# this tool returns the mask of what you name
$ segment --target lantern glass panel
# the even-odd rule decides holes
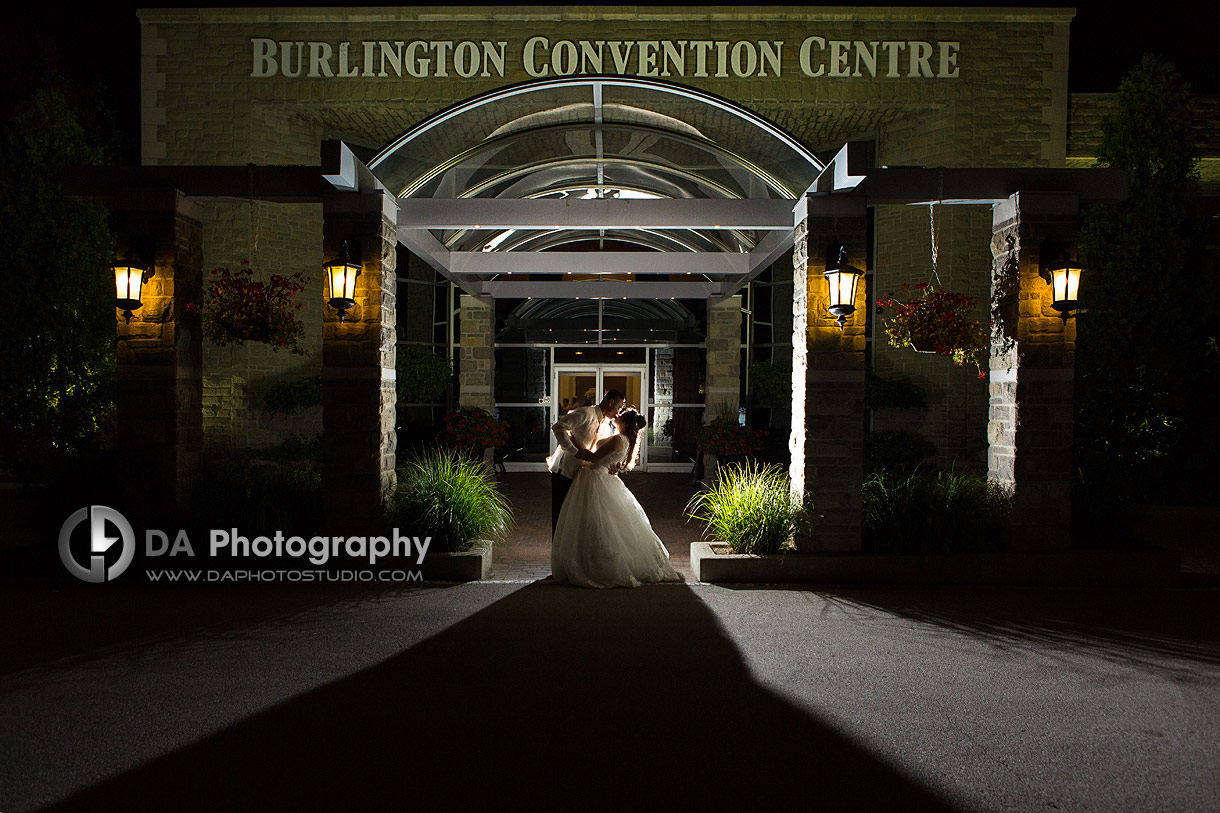
[[[832,272],[826,275],[829,287],[829,306],[854,305],[856,288],[859,275],[850,271],[844,270]]]
[[[141,298],[141,293],[143,278],[143,269],[127,265],[114,265],[116,292],[116,299],[126,301],[139,302]]]
[[[354,300],[355,282],[359,267],[345,263],[339,262],[327,266],[330,277],[332,298]]]
[[[1051,271],[1054,302],[1074,302],[1078,300],[1078,292],[1081,267],[1071,264],[1067,264]]]

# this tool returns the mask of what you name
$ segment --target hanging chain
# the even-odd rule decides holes
[[[250,208],[251,257],[249,262],[254,263],[254,259],[258,249],[258,213],[255,202],[254,193],[254,163],[248,164],[248,196]]]
[[[938,244],[935,215],[935,203],[929,202],[930,239],[931,245],[931,275],[928,283],[930,287],[934,280],[937,287],[944,287],[938,275]],[[943,202],[943,166],[938,171],[938,202]]]

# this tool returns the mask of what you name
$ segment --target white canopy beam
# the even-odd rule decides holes
[[[593,275],[636,274],[693,275],[708,276],[743,276],[750,271],[750,255],[742,253],[690,252],[493,252],[450,252],[449,270],[456,276],[513,274],[556,275],[573,273]]]
[[[464,286],[477,295],[487,295],[497,298],[557,298],[572,299],[576,298],[597,299],[705,299],[719,295],[722,289],[722,283],[705,281],[659,282],[643,282],[612,280],[589,280],[585,281],[511,281],[467,282]]]
[[[792,230],[794,201],[782,199],[498,199],[462,199],[409,198],[400,200],[399,229],[486,230],[519,229],[685,229]]]

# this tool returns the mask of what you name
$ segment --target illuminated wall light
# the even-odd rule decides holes
[[[348,242],[344,240],[338,258],[327,263],[323,267],[332,292],[328,303],[337,310],[340,324],[344,321],[346,311],[356,305],[354,297],[356,281],[361,271],[361,265],[350,259]]]
[[[839,329],[843,330],[846,320],[855,310],[856,291],[859,279],[865,274],[862,270],[849,264],[847,260],[847,252],[844,246],[836,241],[829,246],[827,250],[825,277],[829,288],[829,301],[827,309],[835,317]]]
[[[122,310],[125,321],[128,325],[132,317],[132,312],[142,306],[142,286],[156,274],[152,268],[146,268],[131,259],[127,254],[124,259],[115,261],[111,267],[115,277],[116,293],[116,307]]]
[[[1041,267],[1041,275],[1052,287],[1052,307],[1059,312],[1064,320],[1068,319],[1073,311],[1079,309],[1079,288],[1080,278],[1083,267],[1070,257],[1066,247],[1047,241],[1042,248],[1042,257],[1053,258]]]

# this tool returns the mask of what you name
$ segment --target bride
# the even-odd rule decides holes
[[[682,581],[669,562],[669,553],[653,531],[645,512],[616,474],[633,467],[639,444],[639,432],[647,420],[634,409],[626,409],[614,419],[616,433],[601,439],[593,450],[581,450],[576,456],[589,463],[578,471],[561,509],[552,544],[551,561],[553,580],[591,587],[636,587],[648,582]]]

